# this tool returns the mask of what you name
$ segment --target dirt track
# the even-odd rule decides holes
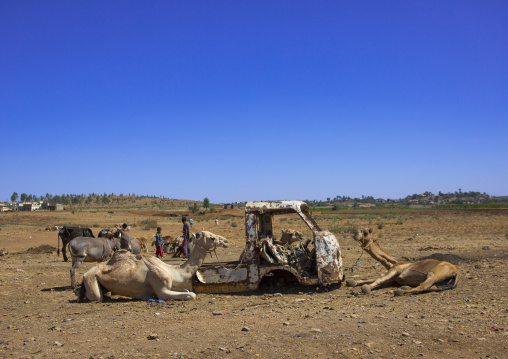
[[[372,226],[384,249],[395,257],[413,260],[429,257],[450,261],[460,269],[460,280],[457,290],[393,298],[390,287],[375,291],[369,296],[361,294],[359,289],[341,288],[281,288],[275,291],[227,295],[198,294],[197,301],[183,302],[147,303],[114,296],[105,303],[78,303],[69,285],[69,263],[65,263],[53,253],[39,253],[56,246],[56,233],[42,230],[46,225],[72,219],[74,223],[100,223],[101,228],[124,220],[134,224],[137,219],[126,214],[85,213],[76,215],[41,213],[0,215],[0,244],[9,254],[0,257],[0,305],[2,312],[0,327],[0,356],[16,358],[31,357],[75,357],[112,358],[129,357],[242,358],[246,357],[277,358],[292,357],[355,358],[359,357],[500,358],[506,357],[508,342],[508,211],[434,212],[416,212],[397,218],[379,215],[376,219],[365,216],[315,215],[318,222],[324,229],[339,225]],[[208,229],[232,239],[234,248],[218,252],[221,259],[235,259],[244,244],[241,218],[237,227],[231,227],[231,220],[221,220],[218,227],[210,220],[196,223],[194,230]],[[347,235],[336,235],[341,244],[345,267],[349,269],[361,254],[359,245]],[[367,278],[379,276],[383,268],[364,254],[358,266],[348,276]],[[180,227],[177,219],[160,219],[164,234],[177,234]],[[298,222],[290,220],[279,223],[280,228],[301,229]],[[133,235],[151,236],[152,232],[134,226]],[[78,279],[94,264],[85,264],[77,272]],[[374,223],[385,222],[385,227],[379,231]]]

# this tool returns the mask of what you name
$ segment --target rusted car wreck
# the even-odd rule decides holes
[[[343,282],[344,278],[340,247],[338,241],[331,232],[321,230],[310,214],[307,204],[301,201],[271,201],[269,202],[251,202],[246,204],[245,214],[246,245],[239,261],[214,263],[206,263],[202,265],[193,280],[192,286],[195,292],[219,293],[238,292],[255,290],[273,286],[280,286],[297,282],[304,285],[326,285]],[[312,237],[305,241],[297,240],[283,245],[274,239],[273,226],[273,220],[277,215],[297,214],[305,223],[312,233]]]

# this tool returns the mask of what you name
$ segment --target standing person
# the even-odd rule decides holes
[[[189,235],[190,231],[189,230],[189,226],[186,221],[186,217],[182,217],[183,229],[182,233],[183,235],[183,258],[186,259],[188,258],[188,254],[187,245],[189,239]]]
[[[218,225],[218,218],[215,219],[215,224]]]
[[[164,240],[162,235],[161,232],[161,227],[157,227],[157,232],[155,236],[156,244],[156,256],[162,258],[164,254],[163,249]]]
[[[191,229],[193,226],[193,221],[192,217],[189,221]]]

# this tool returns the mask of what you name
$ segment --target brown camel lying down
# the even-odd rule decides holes
[[[362,288],[362,292],[369,294],[372,289],[382,286],[397,285],[403,286],[401,288],[394,291],[394,295],[402,295],[406,293],[415,293],[431,291],[440,291],[456,288],[458,281],[458,270],[454,265],[448,262],[431,259],[422,260],[414,263],[399,261],[389,255],[381,249],[372,234],[372,229],[366,228],[355,232],[354,239],[362,243],[362,249],[383,265],[388,271],[385,275],[375,280],[361,280],[357,281],[350,279],[345,282],[348,287],[355,287],[363,284]]]

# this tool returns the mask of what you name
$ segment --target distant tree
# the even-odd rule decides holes
[[[61,205],[62,204],[67,205],[71,202],[70,201],[69,195],[67,195],[63,194],[60,198]]]
[[[203,206],[204,208],[208,208],[210,204],[210,202],[208,198],[206,196],[203,201]]]
[[[18,193],[17,192],[13,192],[13,193],[10,199],[11,199],[11,202],[13,202],[17,201],[18,197]]]
[[[22,193],[20,197],[21,202],[26,202],[27,198],[28,197],[26,193]]]
[[[195,213],[197,213],[199,209],[197,203],[195,202],[193,206],[192,212]]]

